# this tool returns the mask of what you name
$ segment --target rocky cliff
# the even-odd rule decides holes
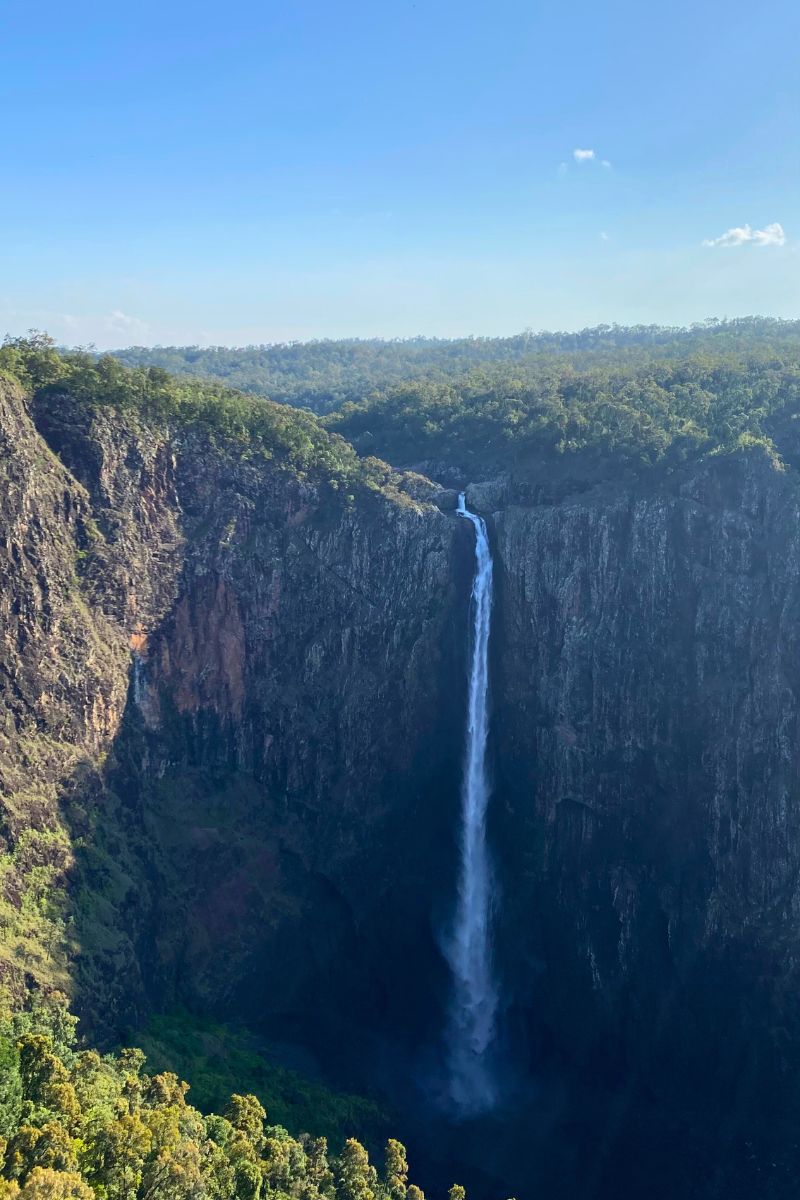
[[[126,695],[127,657],[123,633],[98,603],[93,605],[81,572],[100,540],[89,496],[35,430],[18,385],[0,380],[0,686],[2,697],[2,731],[0,735],[0,787],[2,791],[3,884],[0,965],[3,986],[17,997],[30,980],[49,987],[70,988],[69,963],[76,951],[66,914],[66,875],[75,865],[75,849],[62,820],[61,801],[69,780],[100,762],[119,728]]]
[[[259,1021],[284,1015],[299,1026],[347,1011],[400,1012],[409,1006],[405,964],[411,952],[435,978],[438,960],[430,924],[431,868],[444,880],[449,870],[446,829],[453,825],[457,794],[468,541],[459,525],[428,503],[363,490],[348,500],[280,464],[218,444],[197,429],[171,436],[109,409],[90,408],[65,395],[40,396],[30,413],[21,392],[8,384],[3,392],[5,548],[3,675],[7,712],[3,779],[7,844],[16,867],[6,877],[7,907],[47,905],[4,949],[8,985],[64,986],[92,1024],[111,1038],[156,1005],[182,1002]],[[51,896],[29,897],[32,837]],[[428,1019],[413,1003],[404,1025]],[[320,1013],[320,990],[328,988],[330,1004]]]
[[[564,1136],[564,1154],[550,1182],[553,1195],[647,1188],[650,1194],[744,1194],[768,1185],[777,1196],[792,1174],[785,1157],[798,1111],[797,984],[800,845],[797,804],[800,733],[800,496],[795,475],[761,454],[713,458],[692,470],[576,492],[542,489],[520,505],[512,484],[472,489],[472,501],[490,509],[499,575],[494,632],[494,746],[497,795],[493,831],[503,879],[497,960],[504,977],[510,1035],[526,1076],[560,1081],[559,1115],[540,1113],[539,1129],[551,1146]]]

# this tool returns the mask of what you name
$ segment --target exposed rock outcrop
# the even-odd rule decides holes
[[[89,496],[36,432],[19,387],[0,378],[0,693],[2,700],[0,734],[0,794],[2,798],[3,871],[1,901],[0,977],[5,991],[18,998],[24,990],[26,976],[49,987],[70,987],[69,964],[74,948],[65,917],[67,874],[74,865],[74,846],[62,823],[58,803],[68,777],[93,768],[119,729],[125,703],[127,670],[125,638],[100,608],[92,605],[81,573],[98,539]]]

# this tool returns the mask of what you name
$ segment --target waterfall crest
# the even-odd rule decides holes
[[[498,999],[492,968],[491,937],[491,870],[486,841],[486,813],[490,792],[486,760],[488,725],[489,642],[492,604],[493,566],[485,520],[468,510],[464,493],[459,496],[458,514],[471,522],[475,532],[475,569],[471,597],[471,634],[467,724],[461,808],[460,857],[457,909],[446,952],[454,980],[447,1035],[449,1087],[452,1102],[462,1115],[473,1115],[490,1109],[496,1101],[491,1055]]]

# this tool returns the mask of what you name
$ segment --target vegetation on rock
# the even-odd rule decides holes
[[[133,1039],[146,1052],[148,1069],[159,1072],[171,1069],[191,1081],[193,1102],[204,1112],[223,1107],[232,1091],[251,1091],[258,1095],[273,1120],[296,1133],[308,1128],[340,1144],[353,1131],[370,1146],[377,1145],[389,1126],[389,1118],[374,1102],[359,1096],[334,1092],[319,1082],[273,1061],[268,1047],[264,1049],[246,1028],[229,1026],[182,1010],[151,1016],[145,1029]]]
[[[360,457],[350,443],[334,432],[324,429],[316,417],[305,411],[245,395],[222,384],[175,377],[157,366],[128,368],[111,356],[100,357],[85,351],[59,352],[50,336],[33,331],[25,338],[6,338],[0,349],[0,371],[40,396],[66,395],[89,409],[118,411],[128,423],[138,421],[186,435],[191,432],[206,436],[217,445],[227,445],[238,454],[274,460],[298,476],[326,483],[332,490],[351,495],[354,488],[379,491],[404,504],[414,504],[412,497],[425,494],[425,481],[404,477],[376,457]]]
[[[140,623],[159,621],[172,604],[184,530],[175,523],[183,515],[170,472],[213,464],[223,482],[212,491],[235,507],[250,495],[324,509],[321,524],[329,519],[334,482],[353,484],[354,504],[337,512],[345,526],[357,521],[364,493],[379,491],[392,501],[369,506],[404,528],[417,522],[394,510],[392,487],[406,483],[383,464],[364,465],[347,444],[323,431],[312,416],[256,401],[192,384],[164,384],[120,366],[57,353],[46,337],[7,341],[0,354],[0,436],[4,546],[0,567],[4,636],[0,667],[4,716],[0,731],[0,996],[8,1010],[0,1019],[0,1196],[104,1198],[320,1196],[405,1196],[402,1146],[393,1144],[384,1178],[351,1133],[373,1145],[386,1124],[372,1102],[338,1094],[269,1063],[224,1031],[176,1028],[175,1021],[149,1027],[142,1039],[161,1072],[145,1071],[142,1050],[105,1054],[76,1045],[73,1020],[57,998],[60,991],[76,995],[76,975],[106,1013],[105,1049],[122,1023],[109,998],[109,981],[121,978],[133,992],[139,968],[122,933],[121,909],[141,902],[147,885],[132,851],[140,848],[141,829],[107,778],[119,725],[131,694],[130,659],[144,641]],[[186,1103],[186,1087],[166,1066],[181,1059],[200,1071],[202,1110]],[[235,1096],[223,1101],[219,1086],[224,1076]],[[229,530],[229,510],[222,503],[218,521]],[[266,1101],[273,1123],[267,1126],[257,1093]],[[324,1135],[336,1140],[336,1154],[327,1156]],[[208,1115],[210,1091],[222,1116]],[[241,552],[248,563],[254,546],[248,541]],[[301,1119],[315,1136],[300,1136]]]

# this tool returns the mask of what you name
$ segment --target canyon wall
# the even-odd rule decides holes
[[[758,1184],[754,1174],[767,1169],[777,1191],[798,1110],[798,972],[800,896],[800,500],[795,473],[757,454],[714,458],[689,471],[577,490],[548,490],[547,479],[520,504],[512,484],[472,488],[470,500],[491,509],[498,583],[494,631],[495,852],[502,865],[497,957],[507,999],[509,1032],[523,1075],[569,1079],[562,1120],[574,1122],[568,1159],[584,1158],[572,1194],[584,1194],[588,1179],[653,1189],[653,1162],[664,1157],[663,1194],[708,1186],[712,1161],[724,1195]]]
[[[59,985],[72,994],[89,1027],[111,1040],[139,1023],[153,1007],[183,1003],[226,1016],[320,1031],[371,1014],[409,1029],[432,1018],[407,981],[410,958],[431,987],[442,970],[431,920],[431,897],[447,891],[454,867],[449,835],[457,809],[469,553],[468,531],[415,494],[431,487],[416,479],[394,500],[362,488],[352,497],[334,495],[325,483],[223,445],[198,431],[171,438],[111,410],[88,408],[67,396],[40,396],[31,415],[21,393],[4,389],[7,489],[4,674],[11,703],[3,777],[8,850],[22,857],[31,828],[39,831],[52,911],[8,951],[10,987]],[[38,808],[24,792],[28,729],[45,797]],[[10,910],[20,886],[15,874],[6,881]]]

